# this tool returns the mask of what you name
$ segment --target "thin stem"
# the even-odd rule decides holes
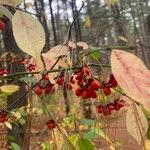
[[[19,72],[15,73],[5,76],[1,76],[0,79],[13,78],[11,77],[22,76],[32,74],[32,75],[41,73],[41,71],[36,71],[34,72]],[[74,70],[82,68],[80,67],[68,68],[64,69],[60,68],[61,69],[52,69],[55,67],[59,60],[57,60],[57,62],[52,66],[50,70],[47,71],[47,73],[53,73],[63,71],[70,70]],[[90,64],[87,66],[99,67],[99,64]],[[110,65],[104,64],[101,65],[104,67],[110,67]]]
[[[26,10],[20,9],[22,8],[15,7],[15,9],[29,14],[32,15],[36,16],[37,18],[38,16],[38,15],[34,13],[30,12]]]
[[[44,76],[30,88],[29,87],[29,91],[28,89],[20,98],[15,101],[9,106],[8,106],[6,110],[8,110],[12,107],[17,103],[21,101],[29,92],[35,88],[38,84],[39,83],[43,80]],[[58,59],[51,68],[52,70],[58,62],[58,60],[61,58],[58,58]]]
[[[65,40],[64,44],[68,44],[68,43],[71,38],[71,32],[74,24],[78,18],[81,11],[84,6],[84,2],[82,0],[82,4],[81,7],[78,12],[71,24],[69,29],[68,32],[66,42]]]

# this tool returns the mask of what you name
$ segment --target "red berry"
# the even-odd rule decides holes
[[[90,93],[90,97],[94,99],[97,98],[97,95],[95,91],[93,91]]]
[[[73,76],[71,76],[70,82],[73,84],[75,84],[75,81]]]
[[[106,108],[107,107],[108,114],[110,115],[113,109],[114,110],[115,109],[114,104],[111,103],[107,104]]]
[[[82,98],[85,99],[91,98],[90,97],[90,96],[87,90],[84,90],[82,94]]]
[[[120,110],[120,108],[124,107],[124,103],[123,100],[119,101],[118,99],[116,102],[115,100],[115,108],[116,112],[118,110]]]
[[[94,80],[93,80],[90,85],[93,90],[98,90],[100,87],[100,83],[98,81]]]
[[[43,91],[43,88],[41,86],[37,86],[35,90],[35,91],[38,96],[42,95]]]
[[[54,88],[52,87],[55,85],[52,84],[50,84],[46,86],[45,90],[45,94],[47,94],[47,95],[53,92],[54,92]]]
[[[1,112],[0,115],[0,123],[4,123],[4,122],[8,121],[8,113],[4,112]]]
[[[103,114],[106,116],[112,113],[111,112],[111,111],[108,110],[106,105],[102,107],[103,111]]]
[[[94,89],[89,85],[87,88],[87,92],[89,93],[94,92]]]
[[[97,109],[98,113],[102,113],[103,112],[103,108],[102,107],[104,106],[100,105],[96,107],[98,108]]]
[[[82,95],[84,91],[84,89],[79,87],[78,89],[77,87],[75,94],[78,96],[82,96]]]
[[[89,75],[90,77],[91,73],[91,72],[88,67],[83,67],[81,71],[83,75],[84,74]]]
[[[5,23],[4,22],[0,20],[0,30],[6,29],[5,28]]]
[[[44,80],[49,81],[49,75],[47,74],[43,76],[43,78]]]
[[[115,87],[113,88],[117,87],[118,84],[114,76],[113,75],[112,73],[110,76],[109,82],[108,80],[108,85],[109,83],[110,87]]]
[[[1,76],[6,75],[8,75],[8,70],[4,68],[0,69],[0,74]]]
[[[56,126],[56,124],[54,120],[49,120],[46,124],[49,130],[50,129],[54,129]]]
[[[4,69],[3,71],[4,72],[2,73],[7,75],[8,74],[8,70]]]
[[[36,65],[30,64],[29,65],[27,68],[30,72],[34,70],[35,70]]]
[[[83,75],[80,71],[77,75],[76,80],[81,81],[83,80]]]
[[[59,77],[56,79],[56,83],[59,85],[63,85],[64,83],[64,77]]]
[[[107,108],[110,110],[114,110],[115,108],[114,104],[111,103],[107,105]]]
[[[3,75],[4,74],[3,70],[0,70],[0,75]]]
[[[104,94],[107,96],[111,94],[111,91],[109,87],[104,87],[103,90]]]

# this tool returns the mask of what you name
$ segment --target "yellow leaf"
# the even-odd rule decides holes
[[[31,15],[24,12],[18,11],[15,13],[12,20],[13,34],[17,44],[21,50],[30,55],[38,61],[40,62],[41,61],[40,57],[41,51],[43,48],[45,44],[45,35],[44,30],[42,26],[38,20],[34,17]]]
[[[19,86],[15,85],[4,85],[0,87],[0,89],[2,92],[9,93],[13,93],[19,90]]]
[[[61,150],[63,148],[63,144],[66,139],[65,139],[67,135],[67,133],[65,129],[66,128],[60,127],[58,128],[60,129],[56,128],[54,129],[52,135],[52,139],[56,145],[58,150]]]
[[[42,54],[43,57],[47,65],[48,66],[52,65],[57,61],[58,57],[63,56],[67,56],[62,58],[61,58],[58,63],[57,62],[56,69],[59,65],[60,66],[64,68],[67,68],[69,64],[68,65],[68,61],[70,61],[70,55],[68,49],[68,47],[63,45],[58,45],[52,48],[46,53]],[[48,67],[47,69],[49,69]]]
[[[77,46],[82,47],[83,50],[86,50],[90,47],[86,44],[88,43],[82,42],[77,42]]]
[[[144,150],[150,150],[150,140],[146,140],[145,143],[145,148],[142,149]]]
[[[89,16],[87,16],[85,20],[85,26],[86,28],[90,28],[91,26],[91,20]]]
[[[59,56],[63,56],[63,55],[67,56],[69,53],[67,46],[59,45],[58,45],[54,47],[49,50],[46,54],[50,56],[48,57],[54,58],[58,58]]]
[[[12,126],[9,122],[5,122],[5,126],[11,130],[12,130]]]
[[[127,43],[128,41],[128,39],[122,36],[119,36],[119,39],[124,42]]]
[[[0,4],[8,5],[12,6],[16,6],[22,2],[22,0],[0,0]]]
[[[126,127],[129,134],[135,139],[136,139],[136,140],[139,145],[142,139],[142,137],[144,137],[147,131],[148,127],[148,122],[144,114],[140,108],[140,107],[135,104],[131,105],[133,106],[128,107],[126,117]]]
[[[12,112],[12,114],[18,121],[21,117],[21,114],[18,112]]]

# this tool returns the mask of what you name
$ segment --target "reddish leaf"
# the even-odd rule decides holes
[[[111,56],[111,65],[113,74],[115,77],[119,85],[123,90],[126,94],[135,100],[147,106],[150,106],[150,72],[140,59],[136,56],[128,52],[125,52],[121,50],[113,50]]]
[[[46,65],[46,69],[48,70],[52,69],[51,68],[55,63],[58,59],[59,56],[67,56],[65,57],[64,58],[65,59],[64,61],[62,57],[62,59],[60,59],[53,69],[58,69],[59,67],[60,66],[64,68],[68,67],[69,64],[66,61],[68,60],[69,62],[69,56],[70,58],[69,54],[68,49],[66,46],[60,45],[58,45],[50,49],[47,53],[43,53],[42,56],[44,60]],[[43,64],[41,62],[37,61],[33,58],[30,60],[30,64],[32,64],[36,65],[34,72],[35,71],[42,71],[43,69]],[[53,73],[49,75],[49,77],[52,83],[54,83],[54,77],[58,76],[59,73],[58,72],[54,73],[53,71]],[[39,79],[41,78],[41,75],[39,74],[35,74],[35,77]]]

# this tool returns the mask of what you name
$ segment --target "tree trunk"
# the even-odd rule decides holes
[[[49,0],[49,5],[51,17],[52,28],[53,32],[54,44],[55,45],[59,44],[58,43],[56,32],[55,23],[55,19],[54,18],[52,4],[52,0]]]

